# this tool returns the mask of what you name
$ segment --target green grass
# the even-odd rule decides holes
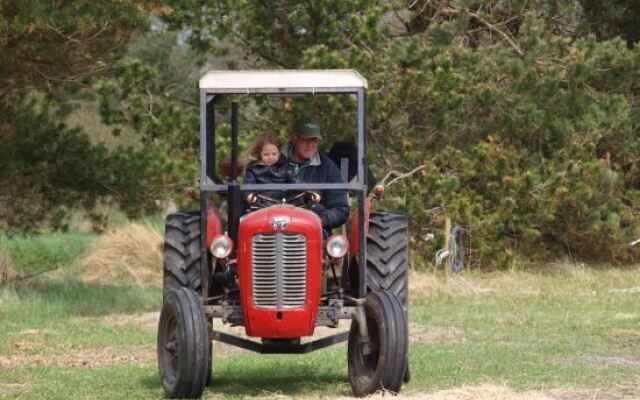
[[[640,293],[631,289],[640,287],[640,268],[616,269],[557,266],[540,271],[515,271],[503,273],[465,272],[445,283],[443,278],[425,274],[413,275],[410,313],[412,342],[410,348],[412,381],[403,389],[408,392],[427,392],[485,384],[505,386],[517,391],[586,390],[593,393],[632,398],[640,393]],[[142,324],[135,318],[128,319],[121,316],[160,310],[161,289],[91,285],[75,280],[72,267],[56,278],[47,275],[0,289],[0,398],[38,399],[43,398],[163,398],[152,350],[155,345],[155,322]],[[206,389],[204,398],[289,397],[330,398],[352,394],[347,378],[346,347],[342,345],[303,356],[261,355],[245,352],[230,352],[228,346],[215,343],[218,352],[214,362],[214,386]],[[68,364],[47,366],[23,364],[15,368],[2,367],[2,359],[20,358],[44,360],[80,351],[99,352],[105,348],[127,351],[132,348],[145,348],[149,356],[142,362],[110,362],[89,368]],[[17,260],[28,259],[19,250],[36,248],[25,243],[8,243]],[[58,237],[39,243],[56,249],[63,248],[64,238]],[[74,252],[47,262],[73,263]],[[78,243],[89,243],[92,237],[75,237]],[[48,258],[57,251],[42,251]]]
[[[73,261],[84,253],[97,236],[91,233],[81,232],[55,232],[38,235],[18,236],[8,236],[0,233],[0,249],[9,256],[16,272],[30,274],[61,267],[68,267]]]
[[[32,353],[51,352],[55,353],[70,348],[80,348],[122,345],[143,344],[153,342],[154,338],[153,333],[132,326],[112,327],[96,321],[97,317],[109,315],[114,313],[123,314],[139,313],[158,310],[161,304],[161,290],[156,288],[145,288],[91,285],[80,282],[60,283],[51,283],[25,284],[0,288],[0,330],[0,354],[12,354],[15,344],[25,339],[21,332],[33,329],[45,331],[42,335],[38,335],[35,341],[37,345]],[[33,337],[28,337],[28,341],[34,341]]]
[[[639,270],[606,270],[580,269],[569,275],[562,273],[529,273],[495,274],[493,279],[487,274],[466,274],[464,280],[477,288],[493,289],[482,294],[464,294],[454,291],[416,300],[413,304],[412,321],[426,327],[444,327],[457,333],[452,338],[440,340],[434,344],[413,343],[413,351],[418,354],[413,365],[424,373],[417,374],[414,384],[435,389],[487,381],[504,383],[518,390],[555,387],[612,388],[629,382],[640,383],[640,294],[621,290],[640,286]]]
[[[15,269],[20,275],[60,268],[53,272],[0,287],[0,355],[12,355],[23,350],[16,351],[16,345],[27,342],[30,348],[26,352],[30,354],[58,354],[70,348],[78,349],[114,345],[137,345],[153,342],[154,334],[135,326],[113,327],[102,323],[99,317],[115,314],[132,314],[158,310],[161,304],[161,289],[129,286],[101,285],[85,283],[78,279],[80,271],[76,262],[86,251],[98,235],[82,232],[58,232],[29,236],[0,236],[0,248],[8,254]],[[37,335],[23,335],[28,330],[42,331]]]
[[[0,232],[0,250],[8,255],[13,268],[20,274],[32,274],[58,268],[70,269],[73,265],[73,261],[79,259],[99,236],[95,233],[77,230],[72,230],[65,232],[47,232],[40,234],[10,236]],[[164,232],[164,219],[160,217],[148,217],[139,222],[160,232]],[[114,228],[131,222],[122,213],[110,213],[109,227]]]

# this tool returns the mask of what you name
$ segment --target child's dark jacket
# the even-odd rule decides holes
[[[258,160],[249,163],[245,175],[244,183],[249,184],[280,183],[291,183],[294,181],[293,176],[293,172],[285,155],[280,154],[278,161],[272,165],[265,165],[262,161]]]

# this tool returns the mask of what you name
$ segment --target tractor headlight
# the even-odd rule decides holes
[[[212,255],[217,258],[226,258],[231,252],[233,248],[233,242],[228,236],[224,235],[218,235],[213,238],[210,248]]]
[[[335,258],[339,258],[345,255],[347,251],[349,246],[347,238],[343,235],[333,235],[327,240],[327,244],[326,246],[327,252],[331,257]]]

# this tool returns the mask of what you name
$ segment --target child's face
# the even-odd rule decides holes
[[[275,164],[278,160],[279,156],[279,152],[278,148],[274,145],[269,143],[265,143],[262,149],[261,156],[262,162],[267,165],[271,165]]]

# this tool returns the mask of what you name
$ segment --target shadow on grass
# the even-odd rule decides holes
[[[152,371],[154,372],[147,374],[146,374],[142,377],[140,381],[142,385],[146,388],[153,389],[161,388],[161,382],[159,374],[157,367]]]
[[[245,396],[254,396],[263,395],[267,392],[293,395],[319,391],[325,394],[336,395],[347,395],[351,393],[346,375],[333,372],[329,372],[311,375],[298,373],[288,369],[289,375],[282,373],[274,375],[272,369],[266,366],[258,368],[245,370],[242,374],[236,374],[222,377],[214,375],[213,385],[206,390],[216,393]]]
[[[244,366],[240,369],[227,370],[216,373],[214,369],[213,384],[205,389],[203,396],[213,394],[245,397],[260,396],[271,393],[276,393],[293,396],[300,395],[307,395],[313,392],[320,392],[324,395],[335,396],[348,396],[352,395],[346,372],[342,373],[335,371],[326,371],[310,373],[309,368],[295,369],[293,364],[288,367],[280,365],[276,367],[260,363],[264,365]],[[161,382],[157,370],[152,374],[148,374],[141,379],[141,384],[145,387],[151,389],[161,388]]]

